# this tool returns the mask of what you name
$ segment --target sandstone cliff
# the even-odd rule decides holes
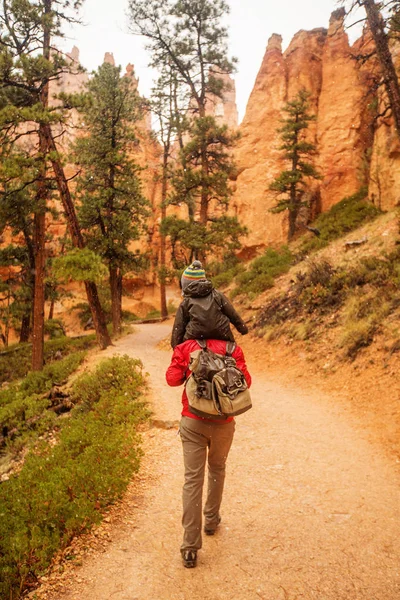
[[[321,182],[311,182],[307,199],[313,212],[325,211],[344,197],[353,194],[363,185],[369,184],[370,199],[384,209],[393,208],[400,199],[400,147],[390,119],[377,119],[376,96],[370,91],[377,78],[376,62],[369,61],[365,64],[355,58],[372,45],[366,33],[351,47],[344,26],[344,9],[339,9],[332,14],[328,30],[320,29],[297,32],[286,51],[282,53],[280,36],[275,34],[271,37],[251,95],[243,122],[240,126],[241,138],[234,153],[238,168],[232,205],[241,222],[249,228],[249,234],[244,241],[245,255],[249,256],[263,246],[285,242],[287,231],[287,216],[283,213],[277,215],[270,212],[270,208],[276,204],[276,198],[269,188],[270,183],[285,166],[279,150],[280,140],[276,130],[283,115],[282,108],[303,86],[311,92],[311,105],[317,121],[309,127],[308,136],[317,146],[316,165],[324,177]]]
[[[322,57],[322,85],[317,114],[317,145],[319,154],[318,165],[323,177],[321,184],[321,210],[325,211],[344,197],[353,194],[360,188],[362,176],[362,165],[368,145],[368,123],[364,120],[367,91],[358,63],[354,59],[343,24],[344,16],[344,9],[340,9],[332,15]]]
[[[262,64],[249,100],[244,120],[240,127],[241,136],[235,154],[238,170],[233,203],[237,217],[249,228],[249,234],[244,242],[245,246],[257,247],[273,243],[281,243],[286,237],[286,216],[272,214],[270,210],[275,203],[275,197],[269,190],[269,185],[284,166],[279,147],[281,143],[276,131],[279,126],[283,107],[288,98],[296,94],[302,86],[310,90],[313,106],[317,109],[322,83],[322,56],[326,34],[325,29],[317,29],[310,32],[300,31],[294,38],[286,52],[282,53],[282,37],[275,34],[270,38]],[[315,137],[315,128],[310,128],[310,135]]]

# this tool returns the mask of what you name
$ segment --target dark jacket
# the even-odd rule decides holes
[[[224,294],[214,289],[211,282],[205,279],[191,282],[184,291],[184,298],[177,311],[171,338],[172,349],[189,339],[213,339],[229,341],[234,341],[230,326],[231,322],[242,335],[249,333],[247,327]]]

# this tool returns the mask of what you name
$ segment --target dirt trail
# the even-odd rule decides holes
[[[254,381],[252,392],[255,408],[237,418],[236,434],[229,459],[221,527],[216,537],[204,538],[197,569],[187,570],[182,567],[179,552],[181,537],[180,517],[182,476],[181,444],[176,429],[151,429],[144,433],[145,456],[141,476],[131,487],[117,517],[109,527],[110,540],[103,553],[95,553],[85,558],[82,565],[69,572],[67,585],[46,595],[49,600],[280,600],[400,600],[400,478],[396,468],[379,449],[368,442],[366,433],[327,398],[285,389],[252,368],[251,344],[246,343],[250,347],[248,362]],[[171,353],[156,349],[156,345],[170,330],[171,324],[137,326],[135,333],[117,342],[116,347],[101,354],[124,353],[141,358],[150,375],[156,418],[169,421],[179,419],[181,388],[167,388],[163,377]]]

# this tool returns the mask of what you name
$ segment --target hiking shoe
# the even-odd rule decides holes
[[[212,529],[205,526],[204,529],[204,533],[209,536],[211,536],[215,534],[218,527],[221,521],[221,517],[218,517],[218,519],[216,527]]]
[[[197,551],[195,550],[182,550],[181,553],[184,567],[188,568],[192,568],[196,567],[197,561]]]

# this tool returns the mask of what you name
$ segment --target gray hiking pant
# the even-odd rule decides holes
[[[200,549],[202,545],[202,496],[206,462],[208,453],[208,476],[207,499],[204,507],[205,527],[209,529],[216,529],[219,521],[219,513],[224,486],[226,461],[232,443],[235,427],[235,422],[221,423],[202,421],[183,416],[180,425],[180,435],[182,442],[185,473],[185,479],[183,489],[183,511],[182,524],[185,530],[181,550]]]

